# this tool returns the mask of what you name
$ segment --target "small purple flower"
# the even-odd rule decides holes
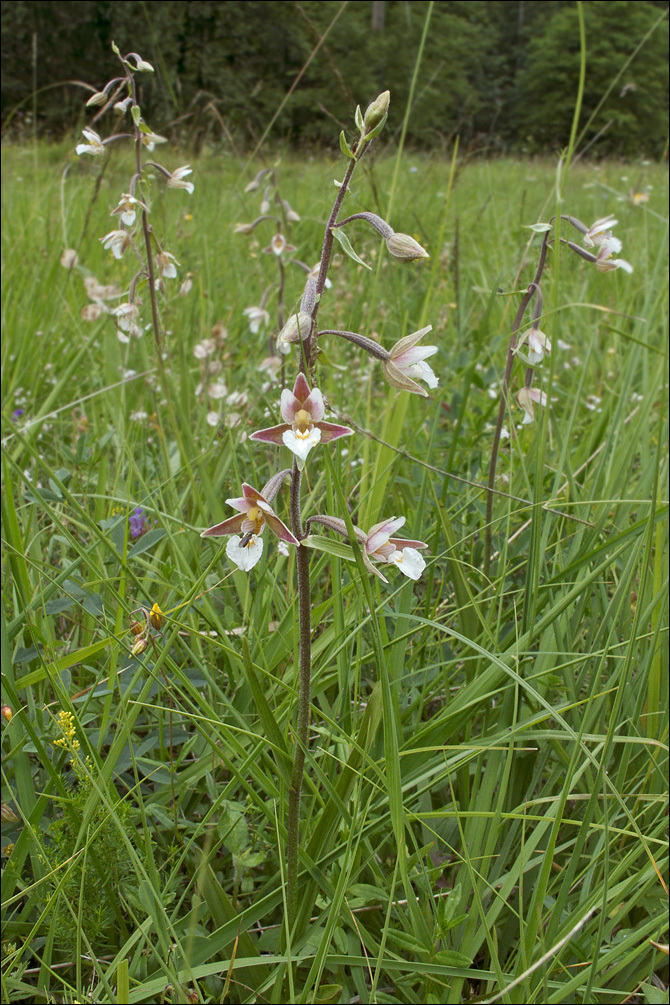
[[[141,507],[137,507],[131,515],[129,519],[129,529],[131,538],[135,540],[142,536],[150,528],[150,524],[144,511]]]
[[[19,418],[24,415],[24,409],[20,408],[16,408],[12,413],[11,417],[15,420]]]

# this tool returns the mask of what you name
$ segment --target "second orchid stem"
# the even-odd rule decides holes
[[[487,578],[490,572],[492,545],[493,494],[500,443],[505,415],[508,405],[508,395],[512,370],[517,346],[517,334],[530,303],[539,292],[539,285],[546,263],[549,236],[547,231],[543,237],[540,253],[533,281],[529,284],[520,304],[514,320],[507,354],[506,365],[501,385],[498,414],[493,439],[488,479],[485,524],[484,573]]]

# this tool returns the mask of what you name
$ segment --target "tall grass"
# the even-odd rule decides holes
[[[303,798],[299,941],[279,942],[285,899],[285,809],[292,753],[297,629],[294,559],[270,549],[250,576],[239,572],[197,532],[230,514],[225,502],[242,480],[262,486],[277,457],[245,436],[275,416],[279,387],[257,368],[267,351],[241,315],[268,282],[261,246],[232,235],[232,225],[254,212],[238,181],[243,165],[212,152],[197,162],[195,195],[156,196],[151,216],[195,285],[166,304],[167,356],[159,368],[150,336],[121,346],[108,317],[85,323],[82,273],[58,264],[66,245],[103,284],[131,278],[98,247],[129,170],[116,151],[102,177],[60,147],[41,147],[38,155],[12,147],[3,153],[3,644],[4,700],[14,713],[3,729],[4,879],[3,1000],[176,1001],[433,1002],[468,1000],[612,1002],[636,993],[656,1002],[667,961],[653,944],[667,941],[667,409],[666,170],[656,165],[573,164],[560,208],[589,222],[614,211],[634,275],[601,274],[561,251],[551,264],[542,325],[555,345],[543,377],[551,398],[546,420],[521,428],[515,413],[499,460],[491,579],[482,575],[486,475],[499,380],[516,303],[534,264],[527,225],[556,211],[554,166],[543,162],[456,163],[417,155],[370,164],[350,195],[350,212],[394,206],[392,224],[427,246],[432,258],[421,268],[395,268],[362,226],[349,234],[373,275],[338,257],[322,315],[328,326],[377,334],[385,345],[431,321],[438,337],[440,386],[426,403],[387,388],[373,364],[332,346],[320,363],[320,385],[337,414],[345,413],[361,432],[311,478],[313,507],[349,511],[360,525],[405,514],[407,534],[430,542],[429,570],[419,584],[372,582],[340,557],[313,553],[313,722]],[[316,262],[339,163],[286,156],[280,166],[283,189],[303,218],[292,234],[303,262]],[[228,390],[248,393],[246,405],[207,400],[193,349],[218,322],[228,330],[219,356]],[[169,617],[155,648],[132,658],[129,614],[157,602]],[[79,749],[68,746],[56,719],[62,710],[73,713]],[[142,506],[152,529],[133,542],[127,521]],[[303,273],[287,279],[287,303],[299,299]],[[626,193],[647,186],[650,202],[634,207]]]

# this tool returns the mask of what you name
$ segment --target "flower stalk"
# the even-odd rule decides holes
[[[505,416],[509,403],[509,392],[515,356],[522,343],[527,340],[529,349],[523,386],[516,396],[516,403],[524,412],[523,425],[533,422],[535,403],[546,407],[547,401],[546,393],[532,387],[535,372],[534,367],[542,362],[544,355],[551,353],[551,341],[537,326],[543,312],[543,298],[540,283],[546,267],[548,250],[556,239],[549,236],[554,232],[556,216],[547,223],[532,224],[530,229],[543,235],[535,273],[523,296],[513,322],[500,392],[498,413],[492,443],[487,486],[484,547],[484,573],[488,578],[490,571],[492,547],[492,524],[496,471]],[[602,273],[621,269],[628,274],[634,269],[626,260],[612,258],[622,250],[622,242],[611,233],[617,222],[611,215],[598,220],[589,228],[577,218],[567,214],[561,214],[559,219],[564,220],[581,234],[585,247],[560,237],[560,241],[584,260],[592,264]],[[526,312],[533,301],[532,328],[519,339],[519,334]],[[585,249],[596,248],[596,254]]]

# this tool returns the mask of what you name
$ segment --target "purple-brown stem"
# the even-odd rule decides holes
[[[287,822],[287,883],[288,921],[289,926],[296,920],[298,905],[298,888],[300,813],[301,792],[306,752],[308,748],[311,687],[311,598],[309,572],[309,550],[299,545],[296,550],[296,558],[298,585],[299,641],[298,701],[295,748],[289,794]],[[312,330],[309,338],[300,342],[300,371],[309,375],[314,386],[313,371],[315,358],[317,327],[316,321],[321,295],[324,290],[332,253],[333,239],[331,228],[335,223],[357,161],[351,160],[349,164],[326,225],[316,289],[316,301],[312,315]],[[295,459],[292,470],[290,504],[292,532],[300,542],[305,535],[302,526],[300,501],[301,473]]]
[[[152,318],[152,323],[157,350],[160,358],[163,343],[155,287],[154,267],[151,243],[151,232],[146,209],[142,208],[141,213],[142,224],[147,260],[147,272]],[[142,139],[142,132],[136,123],[134,129],[136,152],[136,178],[141,182],[143,177],[141,157]],[[133,75],[128,73],[132,94],[133,104],[137,104],[135,81]]]
[[[299,632],[298,710],[297,714],[295,750],[290,784],[287,826],[287,854],[288,916],[291,924],[297,915],[298,899],[297,893],[300,805],[305,756],[309,740],[309,726],[311,679],[311,597],[309,573],[309,550],[299,545],[296,550],[297,556]],[[301,519],[300,501],[301,473],[294,459],[292,473],[290,506],[292,530],[295,537],[300,541],[304,536]]]
[[[277,256],[279,275],[278,290],[277,318],[280,332],[285,323],[284,304],[285,270],[281,256]],[[283,387],[285,382],[285,358],[282,354],[281,381]],[[275,341],[272,335],[270,335],[269,348],[269,354],[272,356],[275,350]]]
[[[485,525],[484,572],[488,578],[490,570],[492,540],[493,492],[502,430],[508,402],[508,392],[517,344],[517,335],[528,307],[539,291],[539,285],[546,263],[548,244],[548,231],[543,237],[538,263],[533,281],[529,285],[517,311],[513,324],[501,388],[499,406],[492,446],[487,487],[487,495]]]

